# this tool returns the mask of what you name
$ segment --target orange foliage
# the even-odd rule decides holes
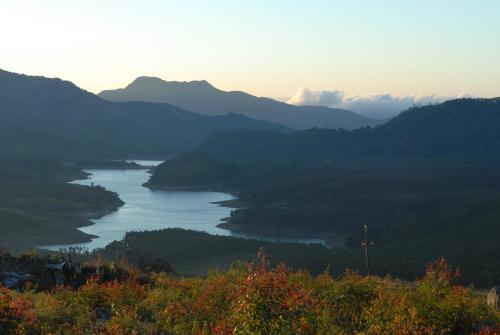
[[[339,280],[325,274],[315,277],[303,272],[291,272],[284,265],[268,269],[263,253],[258,263],[220,273],[211,273],[207,277],[181,278],[163,274],[150,277],[147,284],[141,284],[134,275],[124,282],[115,281],[103,283],[93,278],[76,290],[60,287],[50,292],[31,292],[19,293],[0,287],[0,334],[129,334],[193,334],[198,335],[221,334],[359,334],[372,335],[393,334],[402,335],[461,334],[488,335],[498,334],[499,316],[485,306],[484,301],[473,295],[471,290],[454,283],[459,272],[450,268],[443,259],[428,266],[427,275],[412,284],[374,277],[366,278],[349,271]]]
[[[0,334],[6,335],[11,334],[23,334],[27,328],[29,328],[35,324],[36,320],[35,315],[30,312],[31,305],[33,304],[21,295],[16,294],[10,290],[0,285]]]

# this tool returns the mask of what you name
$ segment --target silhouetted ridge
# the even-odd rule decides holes
[[[281,158],[296,157],[314,159],[329,159],[342,157],[367,156],[437,156],[448,155],[463,156],[500,154],[500,98],[492,99],[458,99],[439,104],[411,108],[384,124],[374,128],[367,128],[349,131],[344,130],[314,129],[287,134],[283,134],[255,131],[228,132],[215,134],[201,145],[201,149],[220,157],[226,157],[251,159],[257,157]]]
[[[141,101],[169,103],[194,112],[207,115],[221,115],[231,113],[243,114],[252,118],[283,124],[298,129],[305,129],[313,127],[330,128],[341,128],[352,129],[364,126],[373,126],[383,122],[367,118],[346,110],[315,106],[296,106],[266,98],[259,98],[243,92],[235,91],[226,92],[216,88],[206,81],[176,82],[170,82],[152,77],[140,77],[123,89],[102,91],[99,96],[110,101]]]
[[[267,122],[254,120],[244,116],[229,115],[205,116],[190,112],[165,103],[112,103],[79,88],[70,82],[42,77],[35,77],[0,71],[0,155],[29,157],[33,156],[67,158],[92,157],[121,157],[143,155],[165,155],[191,149],[215,131],[234,129],[261,129],[287,131],[285,127]],[[151,81],[139,79],[136,85],[142,85]]]
[[[137,94],[144,94],[150,96],[155,95],[184,94],[184,90],[190,90],[197,94],[208,94],[218,90],[205,80],[199,81],[195,81],[177,82],[179,81],[168,82],[156,77],[151,77],[143,76],[137,78],[124,89],[122,90],[128,90]],[[155,99],[151,98],[149,99],[134,99],[138,101],[163,102],[167,102],[160,98]],[[105,95],[107,91],[100,93]]]
[[[92,107],[109,105],[109,103],[95,95],[80,88],[68,81],[62,80],[58,78],[48,78],[40,76],[35,76],[21,75],[14,73],[0,70],[0,97],[1,107],[20,108],[27,109],[31,111],[36,110],[40,112],[50,110],[54,112],[59,111],[64,108],[77,107]]]

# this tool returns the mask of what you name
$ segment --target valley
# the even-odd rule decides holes
[[[344,267],[359,269],[363,262],[359,247],[363,225],[368,224],[375,246],[372,252],[373,272],[411,278],[421,274],[422,265],[442,256],[461,266],[463,283],[493,284],[499,276],[496,250],[498,227],[496,220],[500,206],[499,162],[496,158],[499,146],[499,99],[458,99],[435,105],[413,107],[382,125],[349,130],[318,128],[297,131],[286,126],[237,114],[192,113],[166,103],[152,102],[109,102],[62,80],[22,75],[1,71],[0,76],[0,115],[2,131],[0,189],[3,193],[3,223],[12,234],[1,243],[17,252],[34,246],[106,248],[109,243],[124,238],[128,232],[172,228],[182,228],[225,236],[288,242],[325,243],[341,254],[321,264],[339,263]],[[119,162],[134,157],[156,157],[168,160],[154,169],[151,175],[134,161]],[[88,177],[84,170],[94,172],[94,178],[71,184],[66,182]],[[222,100],[231,96],[202,85]],[[191,83],[180,84],[185,95],[192,91]],[[159,92],[171,84],[160,83]]]
[[[128,232],[159,230],[170,228],[176,228],[209,233],[213,235],[280,241],[310,243],[324,243],[321,239],[288,236],[284,234],[267,235],[263,234],[246,234],[220,228],[220,222],[230,215],[231,209],[220,204],[237,200],[234,196],[224,193],[207,191],[165,190],[150,190],[142,185],[149,179],[148,170],[163,162],[143,160],[136,162],[129,162],[130,170],[127,165],[120,169],[93,169],[85,170],[90,176],[86,179],[73,181],[72,184],[88,186],[92,185],[99,186],[116,193],[125,204],[117,210],[92,220],[93,224],[78,228],[81,232],[95,237],[90,242],[41,246],[45,249],[56,250],[71,248],[83,248],[91,251],[98,248],[104,248],[114,241],[121,241]],[[142,164],[142,170],[135,167],[137,163]],[[117,162],[109,165],[121,166]],[[106,165],[100,161],[100,166]]]
[[[230,1],[226,0],[154,1],[22,1],[0,1],[0,29],[3,33],[0,55],[0,335],[500,335],[500,36],[500,1],[405,0],[313,1]]]

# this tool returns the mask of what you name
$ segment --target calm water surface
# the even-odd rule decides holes
[[[98,236],[90,242],[68,245],[53,245],[46,248],[55,250],[68,247],[84,247],[90,250],[103,247],[115,240],[121,240],[128,231],[137,231],[156,230],[166,228],[181,228],[207,232],[211,234],[273,240],[277,239],[264,236],[235,233],[216,227],[220,220],[229,216],[231,209],[214,204],[215,202],[233,199],[233,195],[217,192],[160,191],[156,190],[151,190],[141,185],[149,179],[150,173],[145,169],[143,170],[85,170],[92,174],[89,179],[75,181],[74,183],[85,185],[99,185],[118,194],[125,204],[116,211],[101,218],[93,220],[94,224],[90,226],[79,228],[82,232]],[[295,241],[309,243],[319,243],[323,241],[316,239],[279,239],[285,241]],[[162,163],[155,161],[135,161],[141,165],[150,166]]]

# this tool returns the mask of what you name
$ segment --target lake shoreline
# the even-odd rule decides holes
[[[238,197],[241,192],[234,189],[231,189],[221,185],[167,185],[155,184],[148,181],[141,185],[152,190],[167,191],[175,191],[198,192],[216,192],[229,194],[233,196]]]
[[[118,194],[123,204],[104,213],[89,213],[92,223],[79,226],[77,231],[90,237],[84,242],[79,241],[74,243],[58,243],[53,245],[64,248],[81,247],[91,250],[104,247],[113,241],[120,241],[129,232],[154,231],[170,228],[175,228],[200,231],[213,235],[228,236],[269,241],[288,241],[300,243],[314,243],[327,245],[324,239],[312,234],[292,233],[284,237],[282,231],[259,231],[232,226],[230,212],[235,209],[245,208],[251,205],[243,202],[238,198],[239,192],[233,190],[229,190],[221,185],[209,185],[191,187],[187,186],[160,186],[149,183],[152,163],[142,162],[143,169],[105,169],[85,170],[89,175],[86,179],[76,180],[72,183],[99,186]]]
[[[248,238],[267,240],[272,239],[281,240],[279,239],[288,240],[286,239],[298,240],[302,239],[306,241],[310,240],[323,241],[324,245],[333,248],[345,248],[343,238],[336,234],[330,232],[326,233],[310,233],[299,231],[287,231],[287,235],[283,236],[283,231],[278,227],[269,227],[265,229],[261,226],[251,226],[234,223],[230,216],[219,219],[222,221],[215,226],[229,231],[236,236],[242,234],[252,236]],[[233,195],[235,199],[213,202],[217,205],[233,209],[242,209],[251,207],[251,204],[242,201],[238,197],[241,192],[223,185],[163,185],[147,182],[142,185],[153,190],[167,191],[212,192],[221,192]]]
[[[74,232],[63,239],[57,237],[53,239],[49,238],[45,239],[47,242],[37,242],[36,248],[53,250],[52,246],[76,244],[89,243],[94,239],[99,237],[98,235],[87,233],[81,229],[95,225],[93,220],[97,220],[115,212],[119,210],[119,208],[126,204],[119,198],[120,202],[112,206],[111,205],[101,211],[91,211],[81,212],[74,216],[73,220],[81,221],[78,226],[71,230]],[[84,179],[76,179],[79,180],[86,180]]]
[[[229,231],[216,227],[220,220],[229,216],[229,207],[223,206],[225,201],[235,200],[231,194],[220,192],[201,191],[171,190],[164,192],[143,186],[148,181],[151,169],[157,164],[162,163],[157,161],[141,161],[142,169],[123,169],[120,167],[132,166],[127,164],[115,169],[104,168],[85,170],[86,178],[72,181],[74,184],[99,186],[118,194],[123,203],[118,207],[109,208],[105,213],[87,213],[81,216],[93,221],[77,226],[78,234],[85,237],[72,240],[70,244],[65,241],[47,244],[37,244],[43,247],[50,247],[54,245],[61,247],[87,247],[91,249],[103,247],[109,243],[121,240],[126,232],[156,230],[174,227],[206,231],[212,234],[229,235]]]

